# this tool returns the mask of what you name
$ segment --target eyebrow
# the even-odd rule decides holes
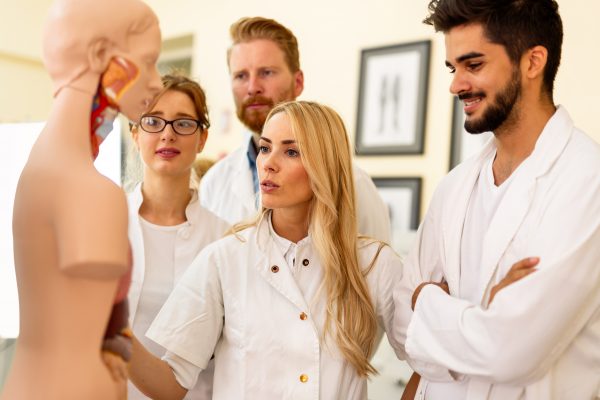
[[[485,56],[484,55],[483,53],[474,52],[470,52],[460,56],[455,59],[456,63],[460,63],[469,59],[481,57]],[[452,67],[452,64],[448,61],[446,59],[445,64],[448,67]]]
[[[295,144],[296,142],[295,140],[291,139],[281,140],[282,145],[283,144]],[[263,140],[269,143],[272,143],[272,140],[268,138],[263,137],[261,136],[259,140]]]
[[[175,115],[176,119],[177,118],[198,119],[192,115],[187,113],[177,112]],[[154,111],[146,113],[145,116],[164,116],[164,112],[159,110],[155,111]]]

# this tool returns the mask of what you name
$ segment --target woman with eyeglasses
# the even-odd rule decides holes
[[[167,75],[163,77],[163,88],[153,100],[147,110],[132,129],[132,137],[143,163],[143,179],[128,196],[129,210],[129,234],[133,255],[133,271],[131,288],[129,292],[130,324],[135,336],[144,347],[159,358],[165,353],[165,348],[146,338],[145,333],[177,282],[195,257],[206,245],[220,238],[228,228],[228,224],[200,205],[197,190],[190,180],[196,155],[201,152],[207,139],[209,123],[205,95],[201,87],[195,82],[182,76]],[[210,399],[212,391],[212,371],[210,367],[200,378],[194,389],[189,392],[186,398],[201,399]],[[148,398],[130,383],[128,400]]]

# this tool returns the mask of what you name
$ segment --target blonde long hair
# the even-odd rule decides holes
[[[353,365],[360,377],[376,372],[369,360],[377,330],[377,323],[375,311],[368,288],[365,275],[374,263],[365,271],[361,270],[358,260],[357,242],[358,238],[355,193],[349,139],[343,122],[339,115],[330,107],[313,102],[301,101],[291,101],[276,106],[267,117],[267,123],[275,114],[282,113],[287,116],[301,155],[302,162],[309,177],[314,195],[311,203],[309,233],[323,264],[324,272],[324,289],[327,297],[325,336],[334,332],[336,341],[342,354]],[[236,232],[256,224],[264,217],[267,210],[263,209],[254,221],[238,225],[232,229]]]

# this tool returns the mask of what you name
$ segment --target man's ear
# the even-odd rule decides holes
[[[113,43],[109,40],[105,38],[100,38],[93,41],[90,45],[88,49],[88,61],[90,68],[90,70],[96,73],[101,74],[107,69],[110,61],[113,55]]]
[[[525,53],[526,71],[525,70],[526,76],[530,79],[535,79],[541,76],[543,80],[543,74],[547,63],[548,53],[547,49],[543,46],[538,45],[531,48]]]
[[[294,73],[294,93],[296,99],[302,93],[304,86],[304,77],[303,72],[302,70],[298,70],[298,71]]]

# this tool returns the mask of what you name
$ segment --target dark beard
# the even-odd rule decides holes
[[[519,70],[515,67],[511,79],[507,84],[503,90],[496,95],[494,101],[485,111],[481,118],[472,120],[466,120],[464,126],[465,130],[472,134],[479,134],[484,132],[495,131],[504,124],[511,114],[514,106],[521,94],[521,83],[519,74]],[[467,99],[473,97],[485,97],[484,93],[466,93],[459,95],[459,100]]]

